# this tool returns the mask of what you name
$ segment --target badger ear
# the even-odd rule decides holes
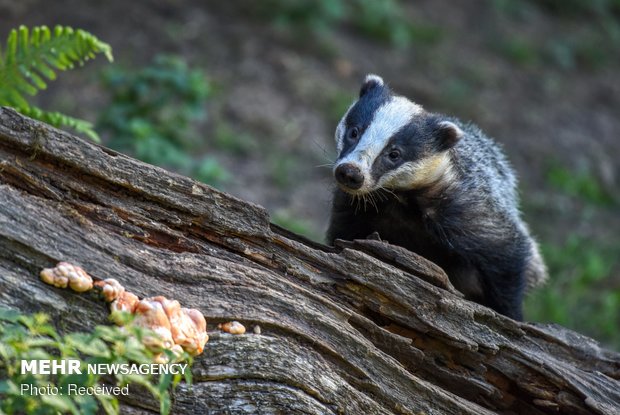
[[[384,86],[384,81],[380,76],[373,74],[368,74],[365,78],[360,90],[359,97],[362,97],[371,90],[375,88]]]
[[[454,123],[449,121],[442,121],[437,124],[437,128],[435,134],[440,151],[447,150],[453,147],[459,140],[463,136],[464,132]]]

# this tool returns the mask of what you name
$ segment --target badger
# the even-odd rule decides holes
[[[381,239],[419,254],[437,264],[444,269],[453,285],[469,299],[516,320],[522,320],[522,301],[527,288],[537,285],[546,279],[546,269],[537,245],[520,215],[515,173],[498,145],[473,124],[462,122],[455,118],[426,111],[419,105],[391,91],[381,77],[371,74],[365,78],[356,101],[351,105],[338,124],[335,135],[338,157],[332,168],[336,184],[326,242],[333,244],[336,239],[363,239],[377,234]]]

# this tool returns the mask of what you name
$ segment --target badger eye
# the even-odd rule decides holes
[[[388,155],[389,159],[392,161],[397,161],[401,156],[400,152],[397,150],[392,150]]]
[[[353,127],[349,129],[347,136],[348,139],[355,141],[359,138],[359,130],[357,127]]]

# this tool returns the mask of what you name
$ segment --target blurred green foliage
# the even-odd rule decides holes
[[[541,5],[552,12],[560,15],[575,16],[579,16],[583,15],[590,16],[607,16],[620,15],[620,1],[616,0],[590,0],[586,1],[580,0],[527,0]]]
[[[150,66],[136,71],[126,70],[116,66],[104,72],[103,80],[104,86],[111,95],[111,104],[103,111],[98,123],[99,130],[110,134],[109,146],[131,154],[148,163],[171,166],[177,168],[187,165],[187,156],[184,151],[197,140],[190,128],[193,122],[204,117],[204,107],[210,91],[206,78],[201,72],[188,69],[186,63],[177,57],[167,56],[158,56]]]
[[[514,37],[505,38],[497,40],[495,46],[497,50],[513,62],[523,66],[530,66],[539,62],[540,57],[536,45],[528,39],[521,36],[512,36]]]
[[[105,394],[83,395],[65,393],[56,395],[35,395],[21,392],[20,385],[27,384],[37,387],[55,386],[67,391],[69,383],[85,387],[98,386],[105,383],[120,386],[131,385],[143,387],[160,403],[160,414],[170,413],[170,387],[174,388],[182,379],[182,375],[161,374],[158,378],[146,375],[110,375],[103,379],[101,375],[89,373],[86,368],[88,364],[152,364],[154,355],[140,340],[146,335],[155,334],[130,324],[121,328],[114,326],[96,326],[92,333],[72,333],[62,336],[49,322],[49,316],[39,313],[32,315],[23,315],[13,310],[0,307],[0,413],[37,415],[70,413],[87,415],[100,413],[119,414],[119,402],[114,396]],[[21,360],[58,359],[79,359],[82,374],[49,375],[21,373]],[[186,354],[177,359],[168,351],[168,357],[176,360],[187,359],[191,368],[191,358]],[[191,384],[191,370],[184,375],[187,382]]]
[[[276,224],[284,228],[313,240],[320,242],[324,240],[324,235],[320,234],[316,228],[311,222],[298,218],[288,209],[280,209],[271,214],[271,221]]]
[[[295,31],[309,32],[320,35],[328,34],[338,26],[343,25],[348,26],[369,38],[387,42],[395,46],[404,47],[416,42],[422,44],[433,43],[441,39],[443,33],[439,27],[427,24],[413,22],[407,16],[403,8],[403,3],[397,0],[267,0],[259,2],[250,2],[248,6],[253,13],[264,19],[272,21],[276,26]]]
[[[342,116],[349,108],[356,98],[356,96],[351,90],[335,89],[325,91],[324,103],[322,106],[325,118],[328,119],[331,126],[336,126]]]
[[[213,139],[213,144],[215,148],[239,156],[248,156],[260,149],[258,143],[254,137],[245,131],[238,131],[230,125],[224,122],[219,122],[216,127]]]
[[[535,34],[516,34],[500,26],[496,35],[489,38],[495,50],[517,64],[530,67],[551,66],[564,70],[586,69],[595,70],[606,66],[613,60],[617,61],[619,57],[617,52],[620,48],[620,0],[595,0],[591,1],[567,0],[495,0],[494,5],[499,12],[525,23],[536,14],[549,14],[565,20],[566,29],[549,35],[542,39]]]
[[[202,71],[190,69],[183,59],[173,56],[158,56],[151,65],[138,70],[129,70],[118,67],[114,67],[104,72],[103,79],[104,88],[111,94],[111,103],[102,111],[97,124],[98,128],[109,137],[108,146],[138,158],[148,163],[170,168],[213,185],[220,185],[230,177],[223,167],[212,157],[197,159],[191,156],[193,152],[204,144],[200,135],[195,132],[196,124],[204,119],[206,112],[206,103],[211,94],[211,87]]]
[[[213,156],[206,156],[198,162],[194,171],[192,174],[194,178],[198,180],[216,187],[222,187],[232,179],[231,173]]]
[[[610,347],[620,350],[620,287],[613,288],[611,271],[617,264],[620,246],[605,247],[590,239],[572,235],[564,245],[541,244],[542,252],[549,269],[550,279],[547,285],[532,292],[527,299],[525,308],[528,320],[557,323],[593,337]]]
[[[448,111],[455,111],[464,112],[468,110],[467,106],[470,106],[470,98],[474,91],[474,85],[470,80],[463,76],[453,77],[446,80],[439,85],[439,92],[438,96],[444,108]]]
[[[345,13],[345,6],[343,2],[338,0],[318,0],[314,1],[310,0],[265,0],[267,1],[256,2],[254,7],[261,17],[271,19],[276,26],[287,28],[298,26],[318,32],[328,32],[332,26],[342,19]]]
[[[584,170],[573,171],[562,166],[558,163],[552,163],[547,172],[547,180],[552,186],[568,195],[580,198],[587,202],[597,205],[608,206],[614,204],[614,197],[602,186],[597,178],[589,172]]]
[[[609,64],[611,59],[615,59],[616,55],[612,53],[612,48],[619,46],[620,42],[615,42],[615,45],[609,45],[604,34],[592,30],[587,33],[579,35],[573,34],[557,38],[550,38],[543,42],[517,35],[501,35],[497,40],[493,40],[494,49],[511,61],[521,66],[538,68],[542,65],[547,65],[564,70],[573,70],[579,68],[594,70],[602,68]]]
[[[275,183],[280,189],[284,190],[290,187],[294,182],[294,172],[296,171],[296,167],[301,162],[298,158],[291,155],[287,155],[275,153],[269,156],[267,161],[270,177],[273,183]]]
[[[416,42],[430,44],[440,40],[442,33],[440,27],[418,23],[413,23],[408,19],[400,3],[396,0],[355,0],[348,11],[350,24],[361,33],[371,38],[387,42],[396,46],[404,47]]]
[[[613,272],[620,264],[620,241],[606,243],[583,236],[575,231],[569,235],[565,242],[557,244],[541,243],[541,249],[548,267],[550,278],[546,286],[534,290],[526,300],[525,311],[528,320],[557,323],[598,339],[606,346],[620,350],[620,288]],[[584,170],[571,170],[554,161],[548,168],[547,181],[552,188],[584,205],[582,215],[587,216],[592,210],[612,210],[618,208],[618,203],[594,175]]]

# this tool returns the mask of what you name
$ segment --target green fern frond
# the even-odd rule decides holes
[[[31,31],[26,26],[20,26],[18,30],[14,29],[9,34],[4,54],[0,48],[0,105],[10,106],[25,114],[49,123],[55,126],[67,126],[85,134],[94,139],[98,139],[91,123],[73,118],[56,112],[47,112],[30,106],[25,96],[31,96],[47,87],[46,81],[55,80],[57,71],[63,71],[73,68],[76,64],[82,65],[88,60],[94,58],[96,54],[103,53],[109,61],[113,61],[111,47],[86,31],[69,27],[56,26],[52,32],[47,26],[34,27]]]
[[[22,114],[49,124],[55,126],[62,126],[71,128],[77,132],[82,133],[94,141],[100,142],[100,139],[94,128],[93,124],[91,122],[68,116],[59,112],[53,112],[45,111],[33,106],[30,106],[26,109],[24,108],[20,110]]]

